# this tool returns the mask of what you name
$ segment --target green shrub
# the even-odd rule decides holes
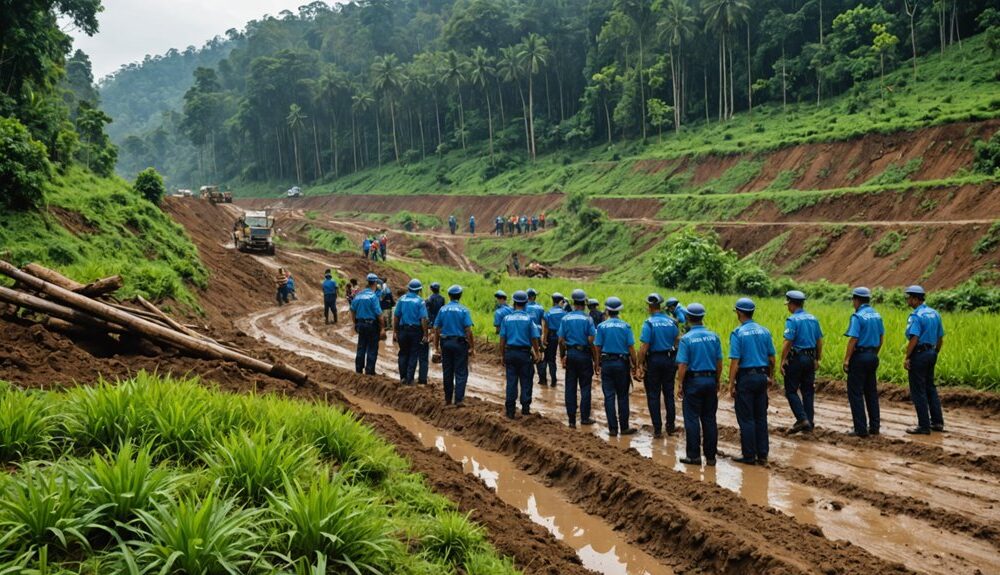
[[[138,510],[148,510],[154,502],[164,500],[171,486],[171,473],[167,468],[153,465],[152,446],[148,444],[138,449],[126,442],[117,452],[108,450],[104,455],[93,455],[89,462],[79,462],[73,466],[75,479],[95,507],[102,509],[102,515],[123,523],[133,520]]]
[[[32,138],[27,128],[16,119],[0,117],[0,204],[14,210],[24,210],[39,205],[43,198],[43,188],[51,174],[51,165],[48,160],[46,146]]]
[[[159,205],[166,192],[162,176],[157,172],[155,168],[150,167],[142,171],[137,175],[133,185],[134,191],[155,205]]]
[[[14,462],[26,457],[43,453],[50,448],[49,444],[55,431],[57,422],[48,405],[37,397],[13,390],[0,390],[0,462]]]
[[[212,476],[232,494],[248,501],[258,503],[266,500],[267,493],[280,488],[286,478],[295,479],[314,472],[317,464],[314,447],[307,445],[296,445],[287,440],[283,429],[276,432],[261,429],[250,433],[239,431],[216,441],[214,449],[202,455]]]
[[[871,248],[876,257],[886,257],[894,254],[898,252],[906,238],[904,233],[896,231],[889,231],[882,236]]]
[[[700,233],[693,228],[688,228],[673,235],[666,241],[663,250],[654,258],[653,271],[654,281],[661,286],[673,289],[719,293],[725,292],[730,285],[729,276],[737,261],[736,253],[723,249],[718,242],[718,236],[713,232]]]
[[[973,249],[973,253],[980,256],[984,255],[995,250],[1000,243],[1000,220],[993,223],[984,235],[978,239]]]
[[[767,272],[759,266],[747,263],[742,263],[736,266],[732,275],[733,288],[736,293],[748,295],[762,296],[766,296],[771,294],[773,290],[773,283]]]
[[[977,141],[975,145],[975,157],[973,165],[973,169],[977,172],[989,175],[1000,174],[1000,131],[998,131],[988,140]]]
[[[307,236],[310,240],[313,248],[320,249],[332,253],[338,253],[352,251],[356,248],[351,241],[342,233],[330,231],[325,229],[309,226],[307,232]]]
[[[446,512],[439,516],[437,520],[431,527],[428,534],[423,538],[422,545],[425,551],[436,557],[453,564],[460,565],[466,561],[471,555],[484,548],[486,543],[483,529],[470,522],[467,517],[456,512]]]

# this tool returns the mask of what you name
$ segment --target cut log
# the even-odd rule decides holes
[[[37,312],[46,314],[52,317],[71,323],[85,326],[109,333],[127,333],[126,329],[119,325],[97,318],[90,314],[57,304],[51,301],[0,286],[0,300],[5,302]]]
[[[210,343],[175,331],[153,322],[127,313],[101,302],[81,295],[26,273],[7,262],[0,260],[0,273],[19,281],[37,291],[44,293],[53,299],[107,321],[119,324],[133,332],[202,357],[231,361],[242,367],[250,370],[302,384],[308,381],[307,374],[291,367],[280,364],[271,364],[234,351],[214,343]]]
[[[97,297],[115,292],[123,287],[123,281],[120,275],[113,276],[97,280],[88,284],[77,290],[72,290],[78,293],[90,297]]]
[[[117,275],[97,280],[88,284],[81,284],[55,271],[35,263],[29,263],[21,269],[35,277],[56,285],[64,289],[85,295],[89,297],[96,297],[117,291],[124,285],[121,276]]]

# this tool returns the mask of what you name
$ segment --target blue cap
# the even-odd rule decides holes
[[[378,276],[377,275],[373,273],[369,273],[366,278],[367,283],[374,283],[380,281]]]
[[[449,287],[447,291],[448,295],[454,296],[462,294],[463,290],[461,286],[456,284]]]
[[[588,306],[599,306],[599,302],[598,300],[594,298],[590,298],[587,303],[588,303]]]
[[[753,301],[749,298],[739,298],[735,305],[735,310],[739,311],[748,312],[753,312],[756,306]]]
[[[679,303],[679,300],[675,297],[670,297],[665,301],[665,305],[668,306],[675,305]]]
[[[807,299],[805,294],[801,291],[797,290],[792,290],[785,293],[786,300],[794,301],[803,302]]]
[[[430,284],[430,288],[434,291],[439,291],[441,286],[438,282],[433,282]]]
[[[572,291],[571,296],[572,301],[582,303],[587,301],[587,297],[585,293],[582,289],[576,289]]]
[[[923,296],[926,295],[925,289],[918,285],[911,285],[905,289],[904,293],[908,295],[919,295]]]
[[[537,291],[533,288],[529,288],[526,290],[526,294],[527,294],[529,298],[537,296]]]
[[[562,301],[565,299],[563,295],[558,292],[554,292],[551,297],[554,302],[557,302]]]
[[[607,299],[605,303],[605,306],[608,311],[619,311],[623,308],[623,304],[621,300],[617,297],[612,296]]]
[[[852,296],[856,297],[867,298],[871,298],[871,290],[866,287],[855,287],[852,292]]]
[[[528,301],[528,296],[526,292],[522,290],[518,290],[513,293],[513,301],[516,303],[523,304]]]
[[[646,303],[653,305],[658,305],[662,304],[664,300],[659,294],[654,292],[648,295],[646,299]]]
[[[423,286],[419,279],[412,279],[408,285],[409,290],[414,292],[418,292],[422,290]]]
[[[698,303],[691,303],[686,307],[687,315],[690,316],[700,318],[704,317],[706,314],[706,309],[702,304]]]
[[[507,294],[502,290],[497,290],[494,295],[495,298],[502,299],[500,298],[505,299],[507,298]]]

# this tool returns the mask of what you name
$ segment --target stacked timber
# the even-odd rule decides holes
[[[272,364],[253,358],[243,351],[225,345],[175,320],[139,295],[132,306],[114,299],[110,296],[123,285],[121,276],[114,276],[86,284],[79,283],[55,271],[36,264],[29,264],[20,269],[0,259],[0,273],[16,281],[12,289],[0,285],[0,302],[47,316],[46,325],[62,331],[105,334],[114,337],[127,334],[147,339],[160,345],[171,347],[191,356],[208,359],[230,361],[245,369],[294,382],[300,385],[307,382],[308,374],[281,363]]]

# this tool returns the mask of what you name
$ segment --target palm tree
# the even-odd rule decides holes
[[[537,157],[535,138],[533,108],[533,78],[545,65],[550,53],[544,38],[535,33],[530,33],[522,42],[517,53],[519,59],[528,79],[529,88],[528,93],[528,114],[529,140],[532,160]]]
[[[676,61],[680,58],[682,44],[695,35],[697,20],[691,7],[686,0],[669,0],[665,7],[660,21],[661,33],[668,46],[670,62],[673,98],[675,132],[679,132],[682,116],[682,92],[678,81]]]
[[[707,28],[714,30],[719,35],[720,47],[720,119],[727,119],[732,117],[734,106],[734,91],[732,79],[732,48],[728,41],[728,37],[738,21],[746,21],[750,8],[747,0],[708,0],[704,6],[704,12]],[[728,51],[729,55],[728,63],[726,56]]]
[[[490,82],[495,73],[492,57],[489,56],[485,48],[480,46],[474,49],[470,61],[470,77],[472,84],[480,86],[483,90],[486,101],[488,113],[489,135],[489,149],[491,165],[494,161],[493,132],[492,110],[489,93]]]
[[[525,131],[525,139],[527,150],[530,157],[531,154],[530,135],[528,125],[528,117],[526,103],[524,96],[523,89],[520,83],[520,78],[523,73],[522,66],[517,54],[517,46],[512,46],[505,48],[500,48],[497,69],[498,74],[503,81],[516,84],[522,105],[522,114]]]
[[[377,57],[371,67],[373,88],[387,98],[390,112],[393,138],[394,155],[397,163],[399,163],[399,154],[396,128],[394,96],[401,88],[403,80],[403,73],[395,54],[390,54],[383,56]]]
[[[453,50],[446,53],[440,70],[442,82],[447,85],[452,85],[455,89],[457,93],[459,102],[459,130],[461,137],[463,150],[466,149],[466,137],[464,121],[464,107],[461,90],[462,84],[467,81],[467,62],[455,51]]]
[[[289,108],[289,112],[286,117],[286,121],[292,134],[293,146],[295,157],[296,166],[297,182],[300,186],[302,183],[302,171],[299,159],[298,139],[298,134],[302,127],[307,116],[303,114],[302,109],[299,105],[292,103]]]
[[[352,142],[354,146],[354,164],[355,172],[358,172],[358,158],[357,147],[359,140],[357,134],[357,125],[356,118],[359,113],[363,114],[368,111],[374,103],[374,99],[369,92],[360,91],[356,91],[352,98]],[[367,145],[366,147],[366,154],[367,156]],[[364,157],[362,161],[364,164]]]
[[[615,6],[617,10],[628,17],[632,24],[633,32],[637,38],[639,46],[638,69],[638,77],[640,92],[640,105],[642,130],[642,138],[646,139],[646,106],[644,72],[644,39],[646,32],[646,28],[651,20],[649,0],[615,0]]]
[[[421,158],[423,159],[426,153],[425,136],[423,117],[423,113],[424,107],[421,105],[426,95],[428,84],[428,79],[420,68],[415,64],[411,63],[404,72],[402,86],[404,95],[411,103],[411,108],[416,107],[421,146]]]

